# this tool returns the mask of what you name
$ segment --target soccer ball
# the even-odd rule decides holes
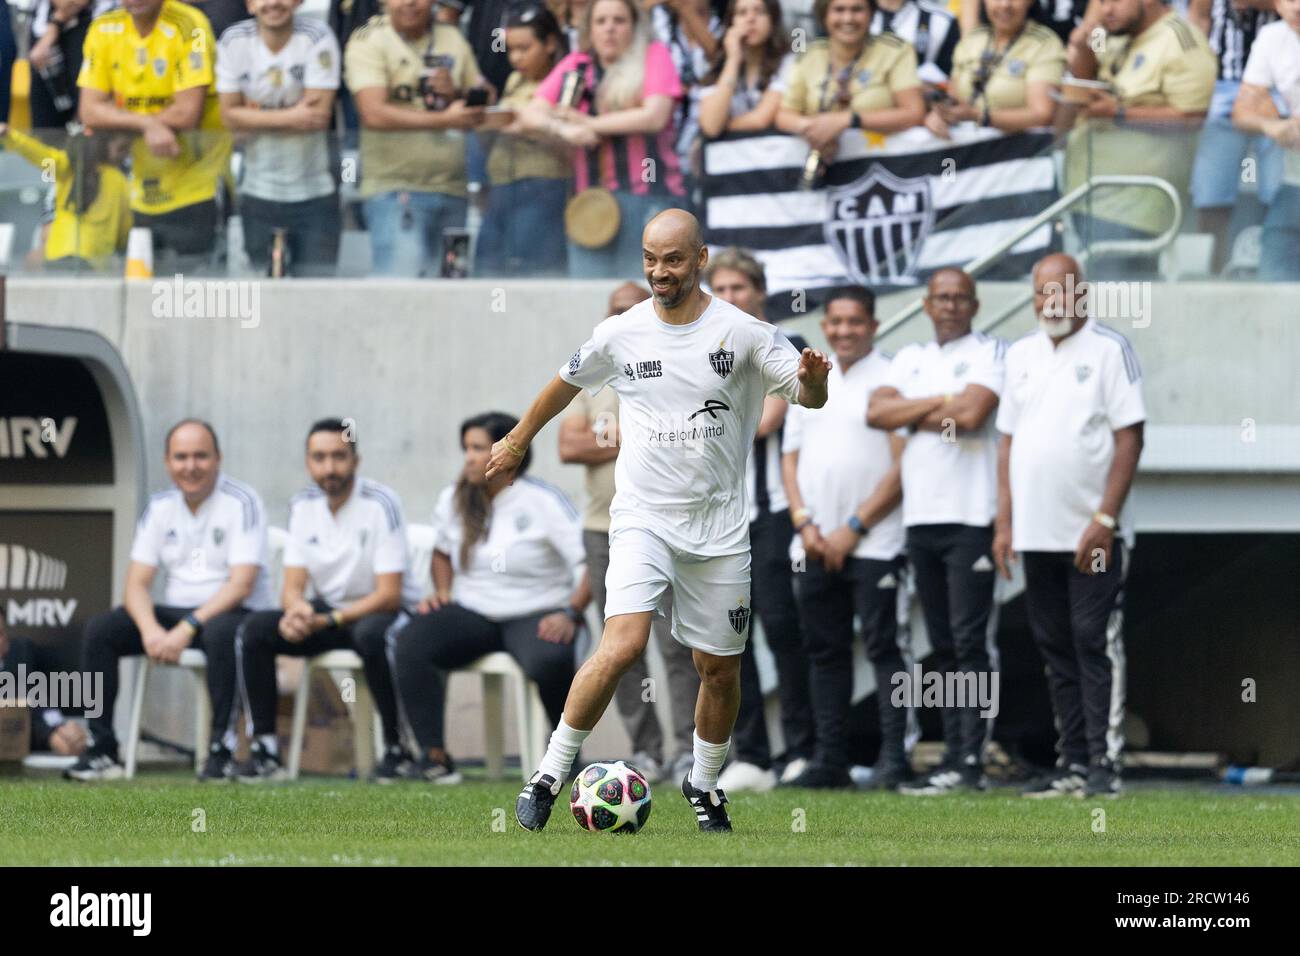
[[[651,797],[649,785],[641,772],[620,760],[611,762],[590,764],[576,777],[571,790],[571,810],[579,826],[588,831],[602,832],[635,833],[645,826],[651,812]]]

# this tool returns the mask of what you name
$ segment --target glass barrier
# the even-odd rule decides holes
[[[639,245],[612,267],[567,239],[566,212],[591,243],[598,240],[612,216],[626,221],[687,201],[674,194],[614,195],[615,207],[569,202],[574,194],[572,156],[559,147],[520,134],[502,117],[499,129],[462,133],[360,131],[355,147],[336,132],[235,136],[219,130],[194,131],[153,146],[134,134],[10,129],[0,153],[0,248],[9,274],[125,275],[191,273],[197,276],[369,277],[638,277]],[[1093,272],[1147,279],[1254,279],[1258,273],[1265,190],[1277,188],[1235,161],[1216,173],[1240,178],[1234,206],[1216,211],[1195,209],[1190,186],[1198,152],[1199,129],[1176,133],[1083,122],[998,172],[984,172],[986,183],[957,162],[948,181],[942,168],[933,173],[930,241],[920,263],[902,261],[918,252],[904,240],[887,247],[866,280],[912,275],[936,264],[970,262],[1074,188],[1097,175],[1150,175],[1168,182],[1180,197],[1183,221],[1169,247],[1146,255],[1096,256]],[[1100,188],[985,272],[987,279],[1027,276],[1026,250],[1090,251],[1101,242],[1156,236],[1172,222],[1169,200],[1155,189]],[[769,206],[760,203],[747,213],[753,236],[782,225],[760,219]],[[751,231],[726,229],[729,240],[743,245]],[[827,222],[811,225],[830,236],[834,209],[828,201]]]

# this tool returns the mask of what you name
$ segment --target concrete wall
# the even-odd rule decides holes
[[[306,482],[301,453],[305,429],[313,419],[334,414],[356,420],[364,473],[395,487],[405,502],[408,521],[427,521],[439,489],[453,480],[459,466],[458,423],[469,415],[494,408],[518,414],[602,317],[612,282],[368,281],[256,281],[243,288],[245,304],[257,303],[255,320],[220,316],[208,310],[188,318],[170,280],[126,283],[114,280],[16,279],[8,283],[8,319],[97,330],[121,351],[137,389],[146,427],[150,490],[166,487],[160,445],[168,425],[187,414],[209,419],[222,437],[225,470],[260,489],[274,524],[286,522],[288,498]],[[1151,322],[1142,328],[1111,321],[1132,340],[1143,365],[1152,425],[1238,426],[1247,417],[1262,425],[1300,425],[1300,331],[1295,322],[1296,286],[1189,284],[1153,288]],[[533,470],[581,501],[581,470],[558,463],[554,424],[538,437]],[[160,732],[188,733],[187,689],[151,700],[150,725]],[[458,697],[452,711],[452,749],[474,753],[478,731],[467,726],[473,707]],[[1023,290],[1022,286],[990,283],[981,287],[984,318]],[[884,341],[889,349],[929,336],[928,320],[920,315]],[[617,721],[610,718],[592,744],[592,753],[623,753]],[[1011,338],[1031,327],[1027,309],[996,331]],[[790,323],[816,344],[823,343],[813,315]],[[880,302],[881,319],[895,314],[914,295],[894,295]]]

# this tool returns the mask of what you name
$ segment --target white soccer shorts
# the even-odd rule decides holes
[[[659,604],[667,588],[672,586],[672,635],[681,645],[718,656],[741,655],[748,637],[751,614],[751,556],[749,551],[722,556],[696,557],[674,549],[655,534],[642,528],[622,528],[611,531],[605,612],[606,619],[616,615],[649,611],[660,613]]]

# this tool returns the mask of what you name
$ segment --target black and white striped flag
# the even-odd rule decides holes
[[[891,137],[868,137],[853,130],[842,137],[838,156],[815,191],[799,188],[809,148],[801,138],[769,133],[728,135],[705,145],[705,230],[711,252],[732,245],[750,249],[766,267],[770,312],[776,317],[815,307],[826,289],[855,282],[877,290],[916,285],[941,266],[964,265],[1009,236],[1058,197],[1049,132],[1006,135],[978,127],[957,128],[952,141],[939,139],[920,127]],[[1052,225],[1046,223],[1015,245],[998,269],[998,275],[1021,275],[1054,245]]]

